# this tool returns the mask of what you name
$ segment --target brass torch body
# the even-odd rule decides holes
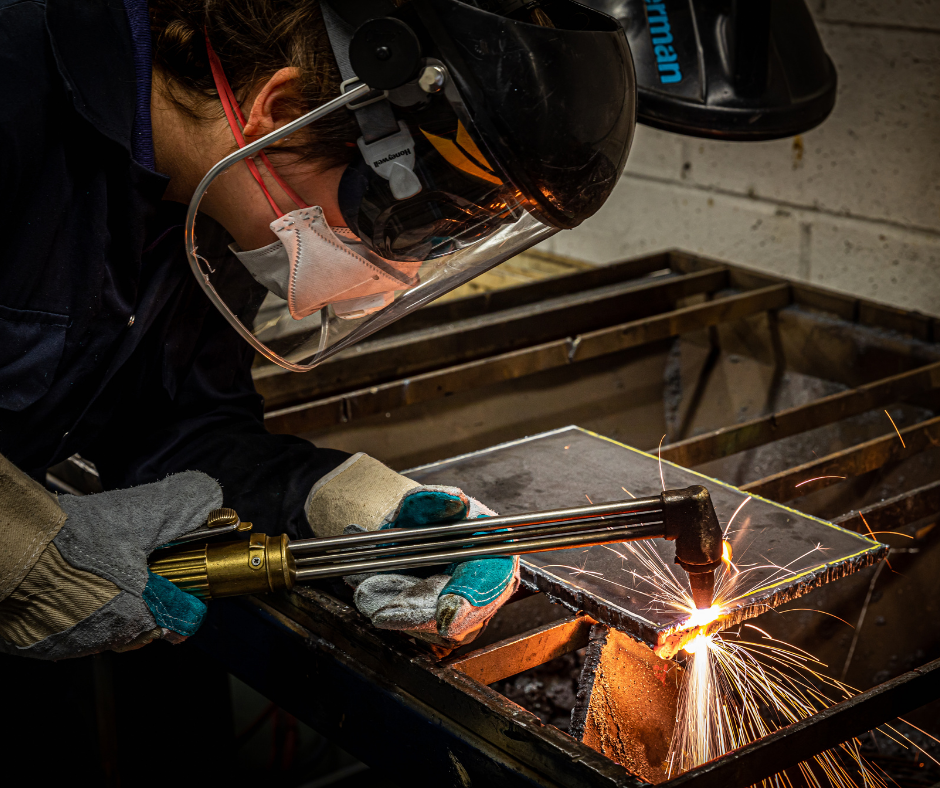
[[[270,536],[261,533],[251,535],[249,540],[203,545],[197,549],[181,551],[150,563],[150,570],[173,583],[183,590],[203,599],[273,592],[293,587],[296,575],[295,561],[288,546],[288,535]]]

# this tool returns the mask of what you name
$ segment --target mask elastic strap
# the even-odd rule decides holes
[[[223,70],[220,60],[213,49],[206,32],[206,45],[212,74],[228,123],[239,148],[243,148],[247,144],[242,131],[246,121]],[[279,175],[263,151],[257,154],[273,178],[299,209],[309,207],[303,200]],[[245,162],[278,218],[284,215],[268,190],[256,164],[249,158]]]

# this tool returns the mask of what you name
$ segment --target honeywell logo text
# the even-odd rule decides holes
[[[410,155],[412,153],[411,148],[407,148],[394,153],[393,153],[382,159],[373,162],[373,167],[377,168],[389,162],[402,157]]]

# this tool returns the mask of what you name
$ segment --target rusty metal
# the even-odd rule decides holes
[[[798,406],[699,436],[663,446],[662,458],[687,467],[698,465],[804,432],[936,389],[940,387],[940,363],[933,363],[920,368],[883,379]]]
[[[304,432],[334,423],[341,423],[405,406],[451,395],[455,392],[528,375],[640,346],[718,324],[786,306],[789,301],[788,285],[774,285],[769,287],[667,312],[656,316],[586,333],[464,364],[312,402],[269,412],[264,418],[268,431],[283,433]],[[510,323],[501,325],[509,336],[531,338],[531,331],[524,325]],[[370,360],[357,359],[359,369],[370,369]],[[538,312],[539,323],[553,317],[543,312]],[[465,330],[458,333],[461,341],[469,341]],[[705,271],[705,275],[718,277],[722,272]],[[420,349],[409,347],[410,352],[422,357]]]
[[[791,288],[794,304],[816,311],[832,314],[841,320],[899,333],[925,342],[934,343],[940,341],[940,318],[879,303],[802,282],[792,281]],[[671,250],[667,253],[670,269],[681,272],[691,272],[726,263],[715,259],[678,250]],[[785,280],[781,277],[752,270],[729,267],[733,286],[745,288],[759,287]]]
[[[362,419],[366,417],[449,396],[458,392],[531,375],[570,364],[573,340],[567,338],[407,378],[265,413],[265,428],[274,433],[295,434]]]
[[[787,502],[816,489],[837,483],[844,478],[860,475],[884,466],[888,463],[908,458],[931,447],[940,446],[940,417],[936,417],[900,430],[900,437],[893,431],[877,438],[742,486],[742,491],[780,502]],[[817,477],[825,477],[812,482],[812,486],[798,487],[801,483]]]
[[[359,359],[372,357],[371,344],[384,336],[396,336],[404,345],[410,336],[416,344],[420,344],[423,329],[438,328],[487,315],[494,315],[529,305],[539,304],[567,295],[623,283],[671,271],[670,255],[662,253],[540,281],[536,284],[491,291],[464,298],[435,302],[410,314],[387,328],[376,338],[368,339],[356,346],[363,349],[351,351],[348,357],[332,358],[318,368],[329,374],[291,373],[276,365],[260,362],[253,372],[256,388],[264,396],[267,410],[279,410],[291,404],[329,395],[377,380],[364,371]],[[725,267],[723,263],[716,262],[696,268],[694,272]],[[410,361],[410,375],[419,367],[420,361]],[[364,366],[371,371],[369,363]]]
[[[575,737],[649,783],[660,784],[667,780],[666,761],[670,742],[676,722],[681,670],[675,663],[661,659],[626,635],[603,625],[594,627],[578,691],[578,703],[573,711],[571,732]]]
[[[718,267],[687,274],[667,275],[636,281],[621,281],[584,291],[557,295],[534,304],[525,303],[495,312],[469,315],[462,319],[403,332],[402,327],[357,345],[337,358],[318,367],[315,373],[255,372],[256,386],[271,408],[279,408],[297,401],[422,373],[443,364],[448,365],[590,331],[622,321],[622,315],[651,316],[674,309],[681,299],[719,290],[728,287],[727,268]]]
[[[729,321],[737,320],[751,315],[785,307],[790,303],[789,285],[779,284],[732,296],[717,299],[698,305],[687,307],[665,314],[587,333],[577,338],[572,360],[581,361],[713,326]]]
[[[551,623],[502,640],[459,657],[443,662],[446,666],[457,670],[482,684],[487,685],[522,672],[588,645],[590,631],[595,622],[587,616],[581,615]]]

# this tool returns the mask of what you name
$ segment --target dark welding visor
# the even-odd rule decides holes
[[[340,186],[339,203],[348,226],[377,253],[392,260],[422,260],[450,253],[496,231],[525,210],[552,228],[571,229],[595,213],[608,197],[622,172],[632,139],[635,120],[635,92],[632,61],[624,32],[615,19],[569,0],[546,0],[540,3],[490,2],[475,5],[459,0],[409,0],[382,18],[358,19],[346,8],[346,17],[362,23],[350,39],[350,61],[362,82],[385,89],[390,72],[408,74],[412,79],[384,90],[384,99],[413,143],[414,195],[404,198],[363,149],[363,160],[349,167]],[[436,93],[418,89],[419,78],[429,66],[441,68],[441,86]],[[408,49],[415,63],[396,72],[400,50]],[[415,36],[403,41],[401,28]]]

